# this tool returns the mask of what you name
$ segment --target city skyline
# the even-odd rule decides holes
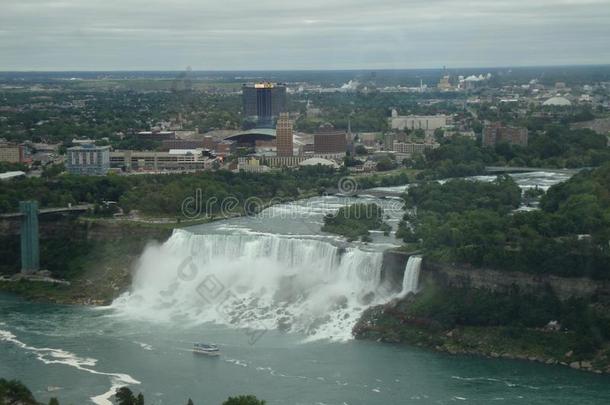
[[[457,68],[474,67],[609,64],[606,41],[610,34],[610,9],[608,0],[477,1],[456,3],[445,0],[426,1],[318,0],[296,4],[272,0],[266,0],[253,4],[239,0],[220,3],[205,1],[181,0],[168,5],[158,1],[131,0],[127,2],[111,1],[99,4],[89,1],[28,0],[20,3],[4,4],[0,22],[0,71],[179,70],[191,65],[194,70],[260,70],[405,69],[430,68],[446,65]]]

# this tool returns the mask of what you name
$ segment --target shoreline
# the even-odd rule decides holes
[[[602,375],[610,375],[610,346],[607,342],[592,359],[580,356],[572,350],[551,355],[544,351],[558,348],[567,340],[571,341],[578,340],[576,333],[552,331],[530,328],[524,328],[516,332],[513,328],[505,326],[471,326],[457,325],[452,328],[444,328],[433,320],[422,317],[406,316],[402,311],[413,299],[413,294],[402,300],[395,300],[386,304],[370,307],[363,312],[352,331],[354,339],[372,341],[388,344],[407,345],[450,355],[469,355],[495,359],[517,360],[541,363],[546,365],[567,367],[577,370]]]
[[[0,290],[15,294],[28,300],[67,305],[94,306],[105,306],[130,288],[134,262],[138,259],[146,245],[152,240],[162,243],[177,229],[245,216],[244,212],[229,216],[207,217],[191,220],[170,222],[168,218],[154,217],[143,218],[139,220],[83,217],[75,221],[86,226],[88,232],[93,229],[96,241],[104,244],[118,235],[118,243],[129,242],[125,250],[117,252],[115,257],[109,258],[115,263],[100,263],[105,269],[99,274],[94,270],[88,270],[81,274],[74,280],[69,279],[70,285],[51,283],[41,280],[0,281]],[[370,320],[370,313],[382,307],[384,316],[389,315],[384,312],[392,303],[381,306],[368,308],[361,313],[354,327],[354,339],[372,340],[383,343],[405,344],[454,355],[474,355],[483,357],[532,361],[549,365],[559,365],[599,374],[610,374],[610,362],[607,357],[604,361],[605,367],[598,368],[594,360],[580,359],[572,354],[561,358],[516,350],[512,347],[485,346],[462,340],[473,336],[481,339],[478,343],[497,337],[502,328],[482,327],[477,329],[457,327],[450,330],[439,330],[437,326],[425,318],[401,319],[404,323],[401,328],[385,328],[374,325],[362,326]],[[296,198],[268,203],[261,208],[265,209],[273,205],[311,198],[318,195],[314,193],[309,193]],[[97,285],[87,277],[93,274],[101,282]],[[511,343],[525,342],[527,339],[513,338]],[[133,243],[135,238],[139,243]]]

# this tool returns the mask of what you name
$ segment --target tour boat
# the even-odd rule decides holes
[[[210,356],[219,356],[220,352],[217,346],[213,344],[195,343],[194,345],[193,352],[198,354],[202,354]]]

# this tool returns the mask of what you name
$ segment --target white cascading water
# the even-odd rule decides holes
[[[422,260],[421,256],[410,256],[406,265],[403,278],[402,289],[398,297],[403,298],[410,293],[416,293],[418,289],[419,283],[419,278]]]
[[[196,324],[211,322],[253,329],[278,329],[306,334],[310,340],[323,339],[345,340],[351,338],[351,330],[363,310],[369,306],[384,303],[390,298],[391,292],[380,287],[382,253],[364,251],[355,247],[341,248],[322,240],[254,233],[214,234],[200,235],[177,229],[164,245],[149,246],[140,258],[131,291],[116,299],[112,306],[121,314],[138,319],[181,322]]]

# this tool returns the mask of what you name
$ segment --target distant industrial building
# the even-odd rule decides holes
[[[289,114],[285,112],[281,112],[276,127],[276,144],[277,156],[285,157],[288,156],[293,156],[294,153],[293,148],[293,128],[291,120],[290,122]]]
[[[98,146],[90,144],[85,144],[68,148],[67,151],[65,163],[67,171],[72,174],[83,175],[106,175],[110,167],[110,146]]]
[[[394,108],[392,111],[392,115],[389,119],[390,127],[391,129],[403,131],[406,130],[417,130],[419,129],[424,130],[427,135],[432,135],[436,129],[443,128],[448,125],[448,116],[440,114],[438,115],[423,116],[415,115],[400,116]]]
[[[325,124],[318,129],[314,135],[314,154],[329,155],[345,154],[347,147],[347,135],[345,131],[336,129],[330,124]]]
[[[244,116],[248,119],[254,119],[258,126],[272,126],[275,118],[281,113],[286,111],[286,89],[285,85],[273,83],[265,82],[264,83],[246,84],[242,85],[242,99]]]
[[[445,75],[441,77],[437,86],[438,89],[442,91],[448,91],[453,89],[453,87],[450,81],[450,77],[449,75]]]
[[[482,145],[492,147],[499,143],[505,142],[512,145],[527,146],[528,142],[528,132],[527,128],[521,128],[504,126],[498,122],[486,124],[484,127],[482,134]]]

